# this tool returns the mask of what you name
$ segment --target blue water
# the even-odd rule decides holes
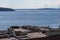
[[[60,24],[60,10],[18,10],[14,11],[11,12],[10,10],[9,12],[6,11],[2,12],[4,11],[0,12],[0,29],[6,29],[10,26],[15,25],[13,26],[18,25],[19,26],[26,25],[30,25],[43,26],[49,26],[55,28],[59,26]]]

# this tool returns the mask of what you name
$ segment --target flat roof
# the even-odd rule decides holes
[[[41,38],[46,37],[46,35],[38,32],[34,32],[36,33],[28,33],[26,38],[21,38],[24,39],[28,39],[37,38]]]
[[[46,35],[38,32],[34,32],[36,33],[28,33],[26,36],[28,37],[24,38],[20,38],[23,39],[28,39],[37,38],[41,38],[46,37]],[[11,38],[7,39],[9,38],[4,38],[0,39],[1,40],[10,40],[15,39],[13,40],[17,40],[19,39],[13,37]]]
[[[19,40],[13,37],[11,38],[4,38],[0,39],[1,40],[10,40],[14,39],[15,40]]]
[[[14,31],[18,31],[25,32],[30,32],[30,30],[19,28],[18,29],[14,29]]]
[[[38,32],[34,32],[36,33],[28,33],[27,36],[31,38],[37,38],[46,37],[46,35]]]

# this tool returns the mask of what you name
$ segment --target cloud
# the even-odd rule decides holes
[[[0,6],[8,7],[15,8],[43,8],[46,7],[44,8],[48,7],[52,8],[56,8],[60,7],[60,0],[0,0]]]

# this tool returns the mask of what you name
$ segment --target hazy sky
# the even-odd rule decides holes
[[[0,0],[0,6],[3,7],[16,8],[44,8],[46,7],[51,8],[49,7],[53,8],[57,8],[60,7],[60,0]]]

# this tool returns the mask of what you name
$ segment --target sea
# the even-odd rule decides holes
[[[24,10],[20,9],[16,9],[15,11],[0,11],[0,30],[4,30],[10,27],[11,26],[21,26],[26,25],[39,26],[49,26],[53,28],[58,28],[60,25],[60,10],[31,10],[25,9],[27,10],[23,9]]]

